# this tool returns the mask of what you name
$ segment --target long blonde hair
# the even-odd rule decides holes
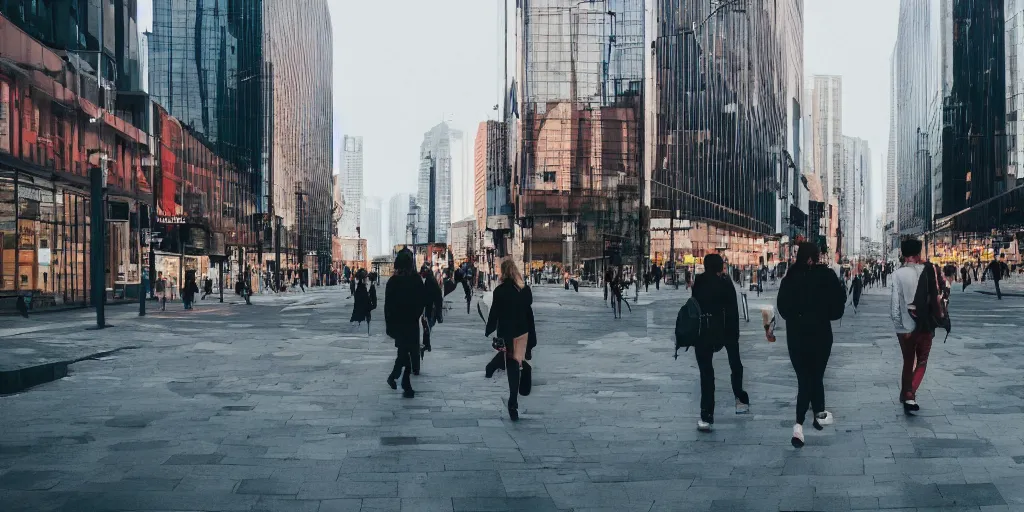
[[[501,262],[500,270],[502,281],[511,279],[520,290],[526,286],[522,275],[513,259],[510,257]]]

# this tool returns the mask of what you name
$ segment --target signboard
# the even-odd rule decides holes
[[[10,153],[10,120],[11,116],[9,99],[10,87],[8,83],[0,81],[0,151]]]
[[[186,220],[184,216],[173,216],[157,215],[157,222],[163,224],[185,224]]]

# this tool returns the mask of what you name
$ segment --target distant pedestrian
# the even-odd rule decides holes
[[[714,424],[715,400],[715,378],[713,362],[713,355],[724,347],[727,352],[731,375],[732,390],[736,401],[736,414],[744,414],[749,412],[750,398],[743,388],[743,370],[739,350],[739,317],[736,292],[727,275],[722,257],[717,254],[709,254],[704,259],[705,272],[698,275],[694,281],[692,295],[700,307],[702,315],[702,325],[699,341],[695,347],[695,355],[700,375],[700,418],[697,425],[699,431],[709,432]]]
[[[860,274],[855,274],[851,282],[849,295],[852,299],[852,303],[856,313],[862,296],[863,284]]]
[[[416,274],[414,257],[411,251],[403,250],[396,256],[393,275],[387,282],[385,290],[385,304],[384,309],[387,335],[395,340],[397,355],[392,371],[387,379],[388,385],[393,389],[397,389],[397,380],[400,375],[404,398],[413,398],[415,394],[411,382],[415,361],[418,365],[419,353],[419,338],[420,320],[422,316],[426,299],[423,281],[420,276]]]
[[[353,311],[349,322],[358,322],[360,325],[364,320],[367,324],[367,330],[369,336],[370,330],[371,312],[376,308],[377,304],[376,288],[372,282],[367,282],[367,274],[365,270],[359,270],[356,275],[356,279],[357,283],[354,298]]]
[[[443,310],[444,302],[442,289],[435,275],[428,264],[423,264],[419,275],[423,279],[425,299],[422,314],[422,346],[420,352],[420,358],[424,357],[426,352],[432,352],[432,330],[437,323],[443,323]],[[419,375],[419,363],[417,363],[414,374]]]
[[[994,259],[987,267],[986,272],[989,278],[993,282],[998,300],[1002,299],[1000,284],[1000,282],[1004,274],[1001,263],[998,259]]]
[[[160,302],[162,312],[166,310],[167,296],[167,290],[168,284],[166,279],[161,272],[159,272],[155,283],[155,290]]]
[[[820,254],[817,245],[805,242],[799,244],[796,261],[781,282],[778,297],[778,312],[786,321],[788,352],[797,377],[797,396],[796,419],[793,429],[791,442],[794,447],[802,447],[804,443],[803,425],[809,405],[813,412],[813,427],[818,430],[834,422],[832,414],[826,410],[823,378],[832,349],[833,337],[831,322],[842,318],[847,297],[840,280],[833,270],[819,262]]]
[[[356,280],[355,275],[351,275],[349,280],[350,294],[349,298],[350,298],[354,297],[356,289]]]
[[[518,397],[524,384],[523,380],[533,372],[526,360],[531,359],[532,348],[536,345],[536,333],[532,309],[532,291],[526,284],[513,259],[507,258],[501,264],[501,283],[495,289],[484,335],[489,336],[497,331],[495,346],[501,348],[499,352],[485,368],[485,374],[489,379],[497,369],[504,367],[508,378],[509,394],[507,408],[511,421],[518,421]]]
[[[201,300],[205,300],[205,298],[213,292],[213,282],[211,278],[207,276],[204,280],[203,291],[203,295],[201,296]]]
[[[199,293],[199,289],[196,280],[194,271],[189,271],[186,275],[186,279],[183,287],[181,291],[181,295],[183,300],[185,310],[192,310],[196,294]]]

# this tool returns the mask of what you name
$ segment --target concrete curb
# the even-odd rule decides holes
[[[128,346],[99,352],[74,359],[50,362],[30,367],[4,371],[0,371],[0,396],[15,394],[33,387],[63,378],[68,375],[68,366],[86,360],[97,359],[111,355],[124,350],[141,348],[138,346]]]

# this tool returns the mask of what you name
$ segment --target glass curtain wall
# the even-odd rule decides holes
[[[654,52],[656,80],[659,85],[656,100],[656,159],[652,167],[651,200],[652,216],[666,218],[678,211],[681,218],[709,222],[739,233],[767,235],[775,233],[777,176],[783,161],[777,155],[786,142],[785,67],[779,5],[769,0],[750,0],[739,10],[708,1],[657,0],[659,16]]]
[[[521,3],[519,58],[522,98],[520,129],[513,140],[517,154],[515,184],[520,224],[526,228],[523,233],[524,258],[534,269],[548,264],[577,270],[608,255],[630,262],[642,255],[640,192],[642,175],[644,47],[644,0],[534,0]]]

